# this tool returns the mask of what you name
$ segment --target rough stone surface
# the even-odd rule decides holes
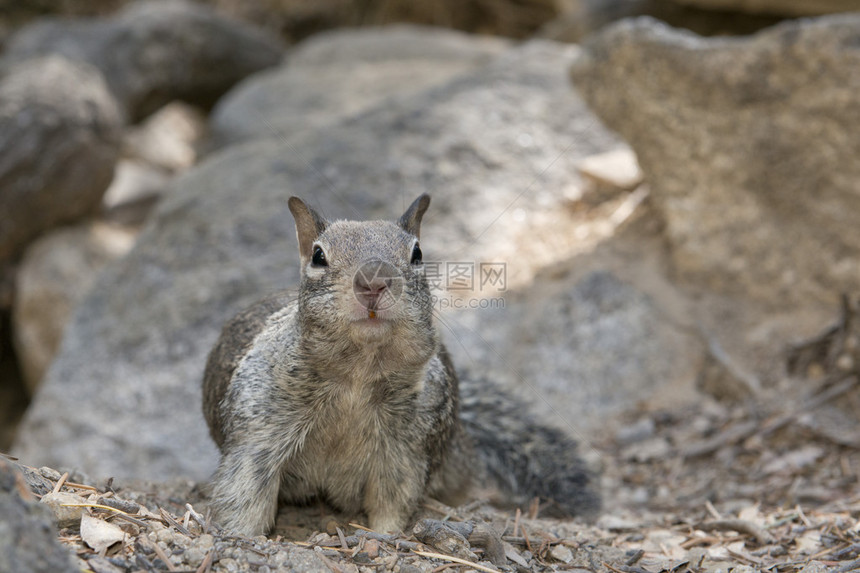
[[[703,39],[644,18],[617,24],[591,41],[572,70],[576,86],[609,126],[623,135],[633,145],[651,187],[652,197],[665,218],[675,270],[693,284],[727,294],[742,294],[776,304],[809,299],[826,300],[860,288],[860,193],[860,140],[855,129],[860,115],[860,15],[843,15],[786,23],[745,39]]]
[[[82,515],[86,514],[86,508],[82,505],[88,502],[83,498],[75,494],[60,491],[62,492],[52,492],[45,494],[40,500],[41,503],[50,508],[59,527],[64,528],[80,525]]]
[[[555,277],[541,273],[530,287],[507,297],[504,309],[472,311],[472,316],[451,316],[451,327],[457,338],[468,349],[451,348],[465,376],[487,378],[517,389],[547,421],[566,429],[585,442],[608,425],[606,420],[629,409],[633,403],[646,401],[681,404],[696,397],[691,382],[699,365],[700,343],[672,323],[650,297],[608,270],[597,269],[580,276]]]
[[[249,25],[220,16],[206,6],[184,0],[151,0],[129,4],[113,17],[88,19],[43,19],[22,29],[9,40],[4,56],[5,60],[18,61],[36,56],[55,53],[90,63],[102,71],[111,89],[132,120],[142,117],[175,99],[182,99],[203,106],[209,106],[235,83],[252,73],[280,62],[283,48],[277,39]]]
[[[13,463],[0,459],[0,571],[9,572],[25,571],[36,573],[73,573],[79,570],[73,565],[71,554],[59,544],[56,538],[56,531],[51,511],[46,506],[42,506],[31,497],[24,478]]]
[[[678,3],[707,9],[723,11],[738,11],[756,14],[770,14],[791,17],[821,15],[842,12],[857,11],[860,7],[856,0],[673,0]]]
[[[196,146],[207,128],[207,119],[199,109],[181,102],[171,102],[154,113],[139,125],[135,126],[128,131],[124,139],[123,146],[126,154],[150,164],[171,172],[179,172],[193,166],[197,159]]]
[[[182,474],[206,478],[217,460],[200,413],[200,382],[206,355],[226,318],[258,298],[296,282],[298,271],[294,227],[285,201],[291,195],[303,196],[328,216],[353,218],[396,217],[419,192],[431,192],[434,201],[422,227],[426,261],[507,261],[509,286],[528,285],[539,267],[572,255],[571,218],[565,206],[565,189],[578,183],[577,165],[582,158],[620,146],[616,139],[598,125],[569,87],[566,73],[577,49],[549,43],[533,43],[507,52],[485,68],[443,86],[348,120],[320,133],[295,139],[263,139],[225,149],[179,179],[128,256],[107,268],[75,313],[58,356],[21,429],[15,452],[29,463],[82,466],[91,474],[148,477]],[[584,411],[575,388],[570,388],[561,409]],[[511,335],[520,327],[514,322],[497,321],[491,325]],[[624,357],[606,355],[604,360],[623,364]],[[574,361],[580,358],[568,352],[557,360]],[[559,384],[564,364],[555,367]]]
[[[366,30],[342,30],[318,35],[296,47],[283,65],[248,78],[223,98],[214,109],[211,119],[212,146],[217,147],[259,137],[289,137],[306,130],[318,130],[393,98],[411,96],[429,87],[444,83],[457,75],[477,68],[502,51],[508,44],[498,39],[476,38],[452,31],[403,25]]]
[[[12,67],[0,80],[0,263],[16,258],[28,242],[42,232],[59,224],[77,219],[95,210],[112,177],[118,152],[120,117],[116,104],[96,69],[55,56],[26,62]]]
[[[157,202],[170,186],[172,175],[167,171],[150,163],[134,159],[121,159],[117,164],[113,181],[105,193],[102,203],[102,211],[105,218],[112,222],[128,225],[140,225],[144,223]]]
[[[33,394],[59,347],[63,332],[74,307],[83,297],[92,285],[98,272],[104,265],[128,252],[134,242],[134,234],[127,230],[100,223],[88,223],[80,226],[61,229],[45,236],[29,247],[19,267],[16,279],[16,295],[13,307],[13,329],[17,357],[29,391]]]

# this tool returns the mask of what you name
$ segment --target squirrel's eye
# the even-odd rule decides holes
[[[313,249],[312,258],[312,265],[324,267],[329,266],[325,255],[321,247],[316,244]]]
[[[422,252],[417,242],[413,248],[411,256],[411,264],[418,264],[422,262]]]

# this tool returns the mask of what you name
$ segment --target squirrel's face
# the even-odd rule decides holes
[[[385,221],[343,221],[327,222],[304,204],[291,201],[290,207],[296,219],[302,266],[302,284],[299,302],[300,311],[310,324],[319,324],[321,332],[330,332],[334,336],[346,335],[357,342],[387,342],[392,339],[417,340],[418,336],[409,336],[407,331],[432,332],[432,307],[418,237],[420,219],[430,199],[422,195],[397,223]]]

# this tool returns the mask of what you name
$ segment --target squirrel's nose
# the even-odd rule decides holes
[[[394,266],[384,261],[370,261],[361,264],[355,274],[353,281],[353,291],[358,301],[366,308],[372,310],[380,309],[380,301],[388,296],[396,282],[400,278],[400,274]]]

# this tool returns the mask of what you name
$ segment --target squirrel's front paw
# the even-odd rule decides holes
[[[369,527],[374,531],[381,533],[397,533],[405,531],[409,520],[407,515],[402,512],[396,511],[383,511],[375,512],[371,511],[369,514]]]
[[[216,522],[227,530],[240,535],[253,536],[268,533],[274,524],[277,511],[277,493],[279,483],[274,471],[256,471],[251,458],[239,456],[225,455],[213,480],[212,496]]]

